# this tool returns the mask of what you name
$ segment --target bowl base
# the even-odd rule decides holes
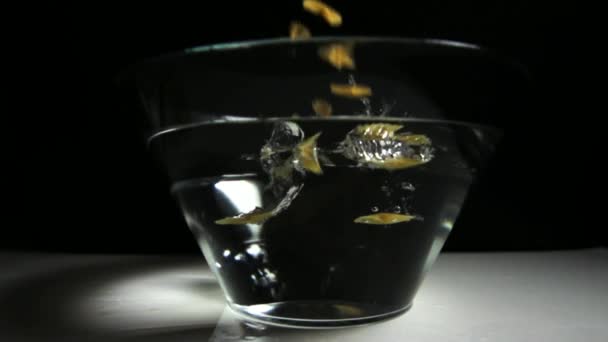
[[[336,301],[288,301],[247,306],[230,303],[229,306],[234,313],[244,319],[270,325],[293,328],[316,329],[325,329],[365,325],[394,318],[406,312],[411,308],[411,304],[397,309],[387,310],[386,306],[371,304]]]

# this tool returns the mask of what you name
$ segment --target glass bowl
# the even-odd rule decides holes
[[[306,40],[274,39],[197,47],[141,62],[121,75],[121,84],[131,91],[145,115],[149,148],[165,167],[172,184],[171,191],[180,206],[187,223],[222,288],[229,307],[242,316],[267,323],[297,327],[322,328],[363,324],[398,316],[409,309],[426,273],[435,261],[465,201],[469,188],[494,152],[502,132],[491,125],[517,108],[525,78],[520,67],[478,46],[453,41],[363,37],[320,37]]]

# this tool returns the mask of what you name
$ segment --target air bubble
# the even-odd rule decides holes
[[[401,185],[402,189],[410,191],[414,191],[415,190],[415,186],[411,183],[407,182],[402,182]]]

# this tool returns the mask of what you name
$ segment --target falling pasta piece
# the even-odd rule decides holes
[[[399,135],[395,136],[395,140],[401,141],[413,146],[430,145],[431,145],[431,141],[427,136],[423,135],[416,135],[413,134],[409,135]]]
[[[331,45],[324,46],[319,49],[319,56],[333,66],[339,70],[346,69],[355,69],[355,64],[353,56],[353,44],[329,44]]]
[[[320,14],[327,5],[320,1],[316,0],[303,0],[303,8],[309,12],[316,15]]]
[[[402,125],[385,123],[373,123],[371,124],[360,125],[355,128],[354,132],[360,136],[365,139],[390,139],[395,136],[395,132],[399,130],[403,127]]]
[[[223,218],[215,221],[216,224],[221,225],[231,225],[254,224],[260,224],[267,220],[275,214],[274,211],[265,211],[257,206],[253,211],[236,216]]]
[[[332,115],[332,107],[330,103],[322,99],[317,99],[313,100],[312,105],[313,109],[316,114],[317,115],[323,117],[328,117]]]
[[[363,216],[359,217],[354,220],[355,223],[375,225],[385,225],[394,224],[411,221],[411,220],[416,218],[416,216],[408,215],[404,214],[388,213],[377,213],[371,215]]]
[[[309,29],[305,26],[299,22],[295,21],[290,22],[289,30],[289,34],[291,39],[294,40],[303,39],[307,39],[311,37],[311,33]]]
[[[339,12],[334,9],[326,4],[320,1],[316,0],[303,0],[303,8],[307,11],[313,14],[323,17],[328,24],[333,27],[341,26],[342,22],[342,17]]]
[[[331,92],[336,95],[351,98],[357,98],[368,97],[372,95],[372,91],[370,87],[364,85],[356,84],[353,85],[349,84],[339,84],[331,83],[330,88]]]
[[[398,158],[392,158],[380,160],[376,160],[374,159],[366,161],[366,163],[373,167],[378,168],[389,170],[397,170],[404,169],[417,166],[427,162],[419,160],[405,157],[400,157]]]
[[[342,25],[342,18],[341,14],[332,8],[328,7],[326,9],[322,11],[322,15],[329,25],[333,27],[338,27]]]
[[[305,140],[296,147],[295,152],[295,156],[297,163],[302,169],[318,175],[322,174],[321,166],[318,159],[316,147],[317,141],[322,132],[320,132]]]

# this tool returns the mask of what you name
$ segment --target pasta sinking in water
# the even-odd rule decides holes
[[[319,50],[319,56],[324,60],[339,70],[346,69],[355,70],[355,64],[353,56],[354,44],[332,44],[321,47]]]
[[[305,26],[299,22],[295,21],[290,22],[289,31],[289,35],[292,40],[305,39],[307,39],[311,37],[311,33],[309,29]]]
[[[313,100],[312,105],[313,109],[317,116],[326,117],[328,117],[332,115],[332,107],[330,103],[322,99],[317,99]]]
[[[427,136],[418,134],[412,134],[410,135],[397,135],[395,138],[396,140],[401,141],[413,146],[430,145],[431,145],[431,141]]]
[[[223,218],[215,221],[216,224],[221,225],[232,225],[255,224],[261,224],[273,217],[286,210],[291,205],[292,201],[296,198],[303,187],[303,183],[299,185],[294,185],[287,190],[284,196],[278,204],[271,210],[267,210],[257,207],[250,212],[241,214],[236,216]]]
[[[386,123],[373,123],[371,124],[360,125],[355,128],[355,133],[366,139],[390,139],[394,137],[396,132],[404,127],[402,125]]]
[[[313,14],[323,17],[328,24],[333,27],[341,26],[342,22],[342,17],[340,13],[331,7],[321,1],[315,0],[303,0],[303,8],[307,11]]]
[[[401,134],[397,132],[404,127],[400,124],[384,123],[372,123],[368,124],[359,125],[349,132],[341,145],[343,152],[346,157],[359,163],[359,165],[377,169],[394,170],[399,170],[417,166],[429,162],[433,157],[433,148],[430,140],[426,135],[405,133]]]
[[[404,222],[408,222],[416,218],[416,216],[409,215],[405,214],[387,213],[377,213],[371,215],[363,216],[359,217],[354,220],[355,223],[375,225],[387,225],[400,223]]]
[[[264,222],[274,215],[274,211],[264,211],[262,208],[256,207],[253,211],[236,216],[232,217],[228,217],[214,221],[217,225],[231,225],[254,224],[260,224]]]
[[[358,98],[369,97],[372,95],[372,91],[370,87],[365,85],[357,84],[341,84],[331,83],[330,88],[331,92],[335,95],[351,98]]]
[[[357,126],[355,130],[358,135],[359,133],[363,139],[390,139],[406,143],[406,144],[414,146],[431,145],[431,140],[426,135],[418,134],[397,134],[395,133],[404,127],[402,125],[385,123],[372,123],[374,124],[361,125]]]
[[[318,175],[322,174],[321,166],[319,162],[316,148],[318,139],[321,134],[321,131],[313,136],[305,140],[296,147],[295,152],[295,157],[298,165],[303,169],[310,172]]]
[[[371,166],[376,168],[380,168],[388,170],[397,170],[404,169],[417,166],[427,162],[411,158],[403,157],[398,158],[393,158],[381,160],[368,160],[366,163]]]

